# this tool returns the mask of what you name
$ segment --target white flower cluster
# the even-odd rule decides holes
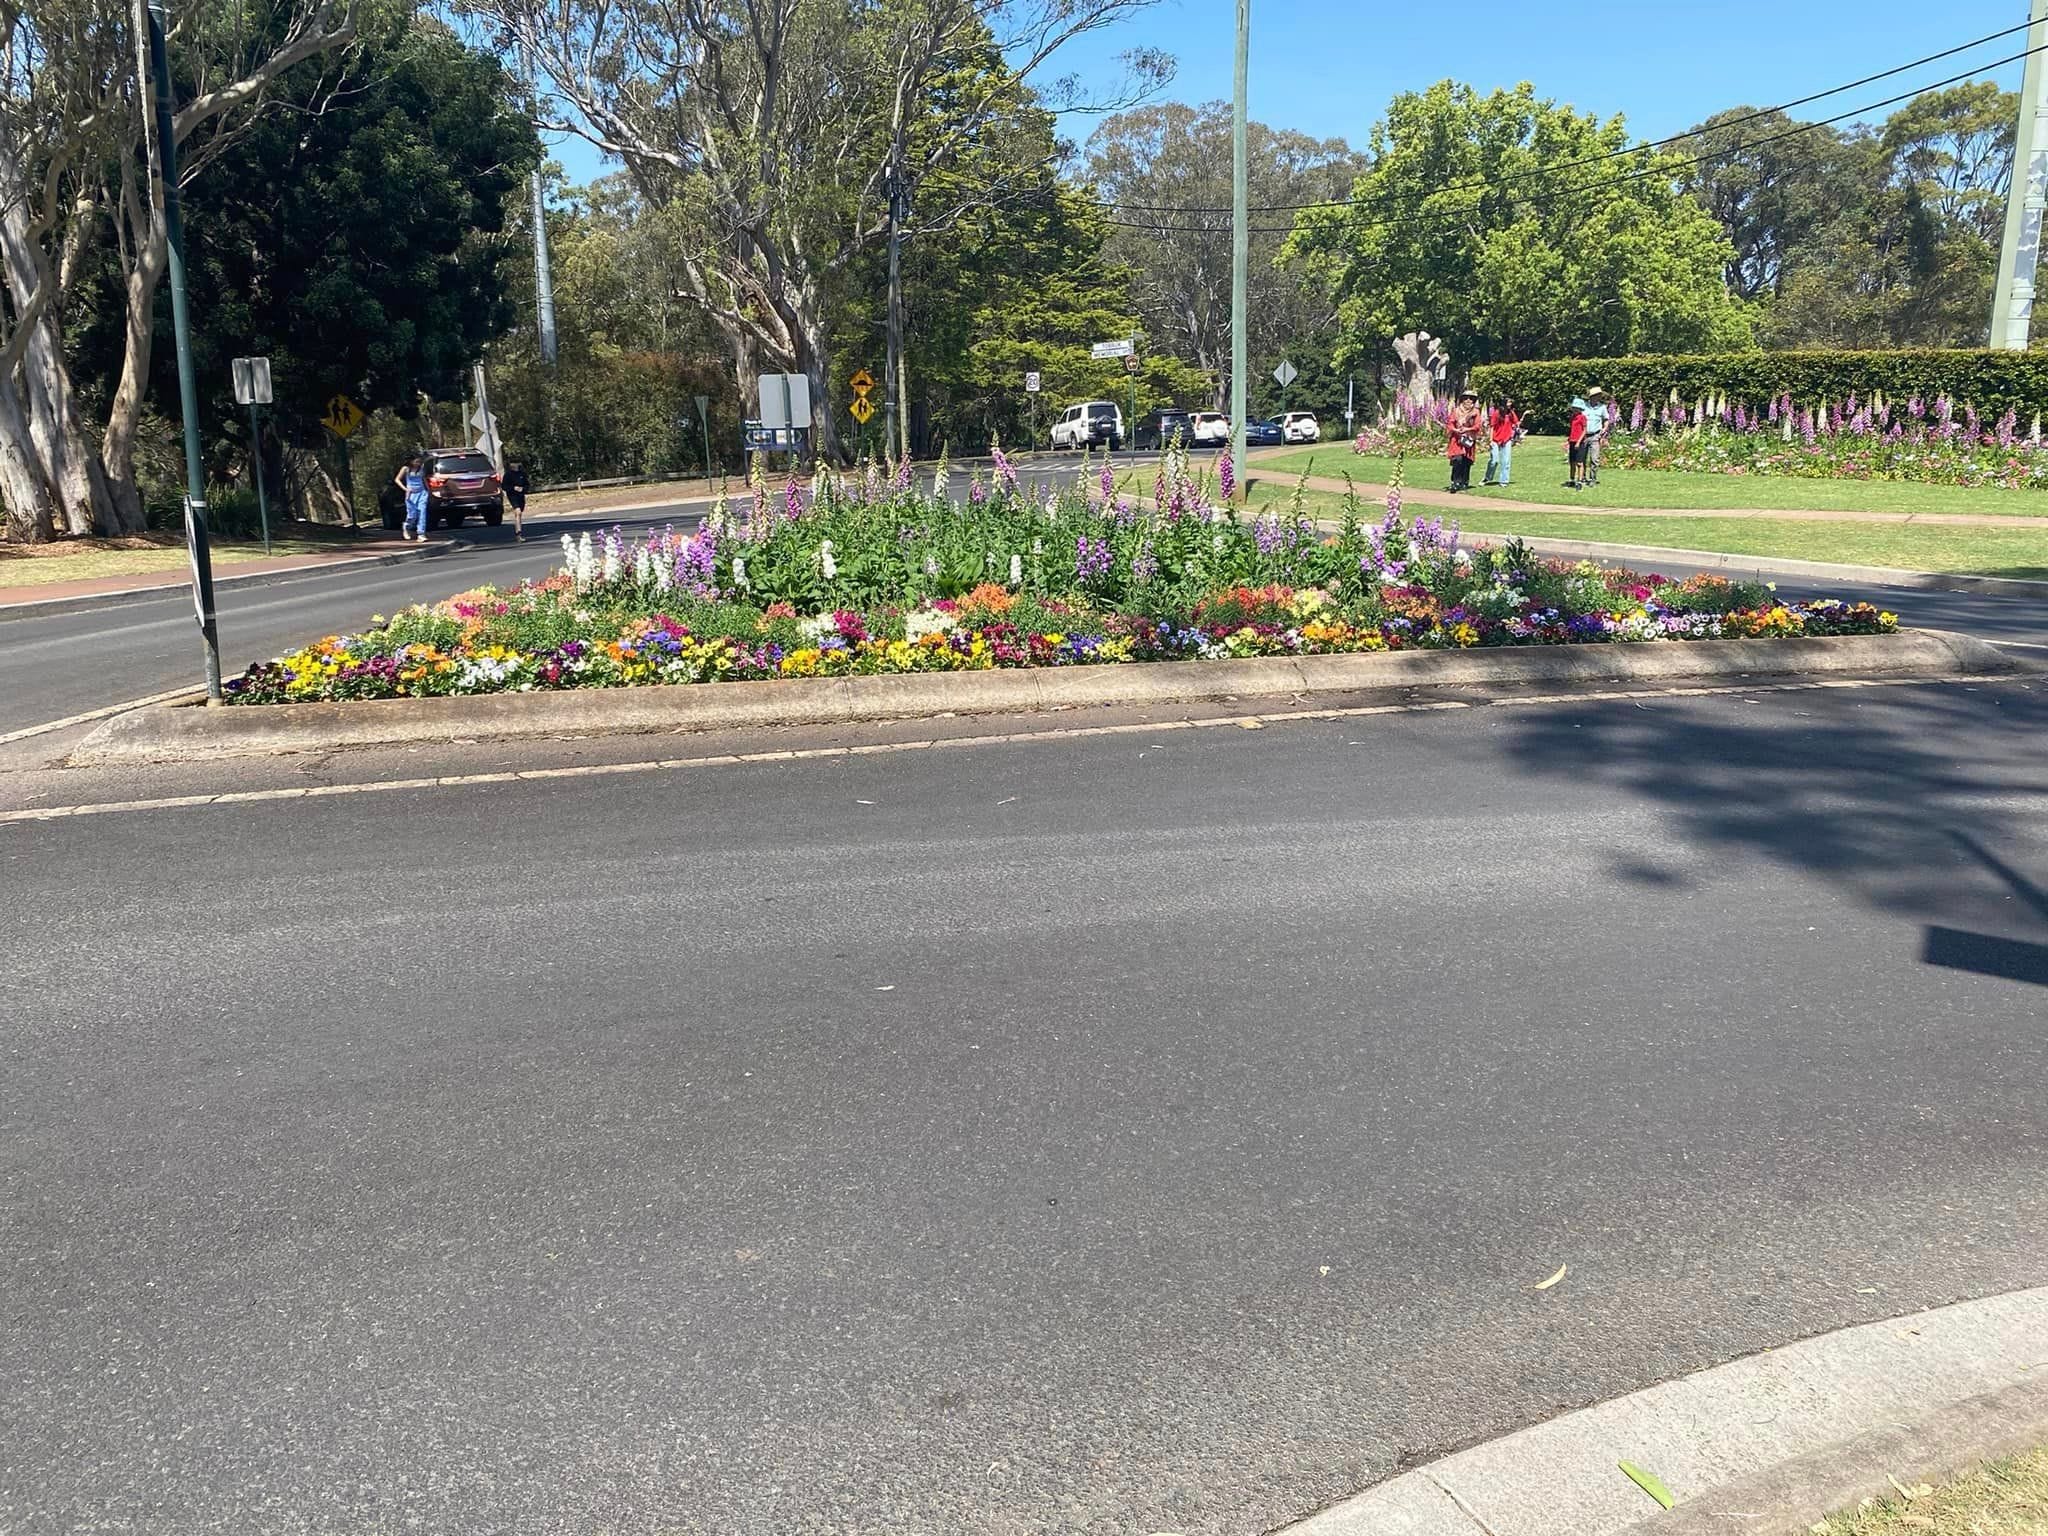
[[[586,531],[579,540],[565,532],[561,540],[565,567],[578,591],[585,590],[599,579],[599,563],[590,533]]]
[[[952,616],[935,610],[914,610],[904,615],[905,634],[908,641],[915,644],[929,634],[950,634],[956,627],[956,622]]]

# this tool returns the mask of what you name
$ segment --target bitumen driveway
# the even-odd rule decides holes
[[[1470,1439],[1818,1330],[2048,1280],[2048,760],[2048,687],[2022,680],[1606,701],[1060,740],[0,824],[0,1531],[54,1532],[1211,1533],[1259,1532]],[[438,771],[425,752],[389,755],[394,777]],[[249,774],[365,772],[312,762]]]

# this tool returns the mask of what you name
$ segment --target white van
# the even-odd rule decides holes
[[[1069,406],[1051,428],[1051,448],[1056,451],[1081,449],[1099,445],[1120,448],[1124,441],[1124,425],[1118,405],[1107,401],[1090,401]]]

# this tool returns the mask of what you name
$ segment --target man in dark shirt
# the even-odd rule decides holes
[[[502,480],[502,488],[513,515],[516,540],[524,542],[523,525],[523,514],[530,485],[528,473],[521,459],[514,458],[510,462]]]

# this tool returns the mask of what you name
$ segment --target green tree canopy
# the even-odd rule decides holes
[[[1645,150],[1590,166],[1575,163],[1628,149],[1621,118],[1600,119],[1537,97],[1528,84],[1482,96],[1466,85],[1445,80],[1423,92],[1399,95],[1371,135],[1372,168],[1356,180],[1348,206],[1300,212],[1282,255],[1327,281],[1337,299],[1340,365],[1378,362],[1390,338],[1420,328],[1445,339],[1456,367],[1497,360],[1652,351],[1703,352],[1751,345],[1750,319],[1722,281],[1734,254],[1720,225],[1683,190],[1684,160]]]

